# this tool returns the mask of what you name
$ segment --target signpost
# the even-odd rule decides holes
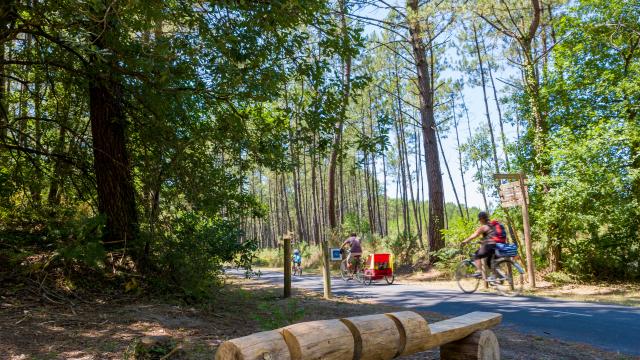
[[[321,240],[321,244],[323,264],[323,282],[324,298],[329,299],[332,297],[331,290],[330,261],[330,256],[328,242],[329,241]]]
[[[291,295],[291,240],[292,234],[288,233],[283,236],[284,254],[284,292],[283,297],[288,299]]]
[[[520,205],[522,209],[523,223],[527,265],[527,270],[529,277],[530,286],[535,289],[535,270],[533,261],[531,239],[529,219],[528,208],[529,201],[527,188],[525,182],[525,175],[522,173],[514,174],[495,174],[494,177],[497,180],[516,180],[508,183],[501,184],[499,193],[502,206],[506,208]]]

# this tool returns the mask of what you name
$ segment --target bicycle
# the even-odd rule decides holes
[[[292,265],[292,272],[293,276],[302,276],[302,267],[300,264],[293,262]]]
[[[513,259],[517,254],[517,247],[514,245],[506,245],[504,250],[500,250],[496,247],[496,253],[488,259],[490,274],[485,280],[490,286],[495,288],[499,294],[506,296],[516,296],[522,292],[524,281],[524,269]],[[475,266],[474,256],[473,252],[468,259],[462,260],[456,269],[456,280],[459,287],[463,292],[469,294],[476,291],[480,282],[484,278],[476,273],[483,271]]]
[[[261,278],[262,274],[263,273],[259,270],[255,271],[251,269],[245,269],[245,273],[244,275],[246,279],[254,278],[259,279]]]
[[[347,259],[349,258],[350,250],[341,250],[341,252],[345,252],[346,256],[341,262],[340,267],[341,276],[344,281],[347,281],[353,278],[357,281],[362,283],[366,285],[371,284],[371,278],[370,275],[367,283],[367,278],[364,274],[364,265],[362,261],[361,257],[351,259],[355,264],[357,271],[352,271],[348,266]]]

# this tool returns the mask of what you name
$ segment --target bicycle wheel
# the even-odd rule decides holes
[[[385,276],[385,280],[389,285],[393,284],[394,280],[395,280],[395,276],[393,274],[389,276]]]
[[[495,278],[492,282],[498,292],[505,296],[515,296],[521,293],[522,291],[524,280],[524,272],[520,267],[515,265],[511,259],[503,259],[497,261],[494,265],[494,274]]]
[[[362,273],[358,271],[354,275],[354,279],[359,282],[362,282]]]
[[[458,266],[455,274],[457,283],[460,289],[465,293],[472,293],[476,291],[478,287],[481,278],[475,275],[477,269],[473,261],[469,260],[463,260]]]
[[[372,275],[368,275],[363,271],[361,271],[362,275],[362,281],[364,285],[371,285],[373,280],[373,276]]]
[[[349,271],[346,260],[343,260],[341,263],[340,267],[341,277],[344,281],[346,281],[348,280],[350,276]]]

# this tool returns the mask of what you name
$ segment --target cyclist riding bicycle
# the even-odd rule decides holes
[[[496,247],[496,243],[506,243],[506,236],[503,225],[494,220],[490,221],[487,212],[480,212],[478,215],[478,220],[481,224],[474,233],[462,242],[461,245],[466,244],[478,237],[482,236],[481,247],[475,252],[474,259],[477,270],[474,276],[483,277],[484,279],[484,274],[480,271],[482,264],[482,259],[488,259],[489,262],[495,254]]]
[[[293,253],[292,261],[294,266],[301,266],[301,262],[302,260],[300,252],[298,249],[295,249]]]
[[[360,240],[357,236],[355,232],[351,233],[349,238],[344,241],[340,248],[342,250],[345,246],[349,245],[350,249],[350,252],[347,258],[347,262],[348,266],[351,266],[351,261],[354,260],[355,267],[353,273],[357,272],[357,265],[362,255],[362,248]]]

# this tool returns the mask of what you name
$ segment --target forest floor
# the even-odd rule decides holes
[[[218,345],[224,340],[297,322],[404,310],[397,307],[370,303],[341,297],[327,302],[314,292],[296,291],[291,299],[280,299],[281,289],[261,281],[230,278],[227,285],[217,293],[208,305],[191,306],[172,301],[163,301],[146,297],[97,297],[91,300],[75,301],[73,306],[65,302],[55,303],[32,292],[6,292],[0,298],[0,353],[10,359],[123,359],[128,357],[136,343],[141,337],[153,335],[169,336],[184,349],[172,358],[191,359],[211,359]],[[603,351],[586,345],[559,341],[544,337],[521,334],[502,324],[496,329],[504,359],[630,359],[621,355]],[[435,350],[405,358],[406,359],[437,359],[439,353]],[[435,313],[421,312],[430,321],[440,321],[444,317]]]

